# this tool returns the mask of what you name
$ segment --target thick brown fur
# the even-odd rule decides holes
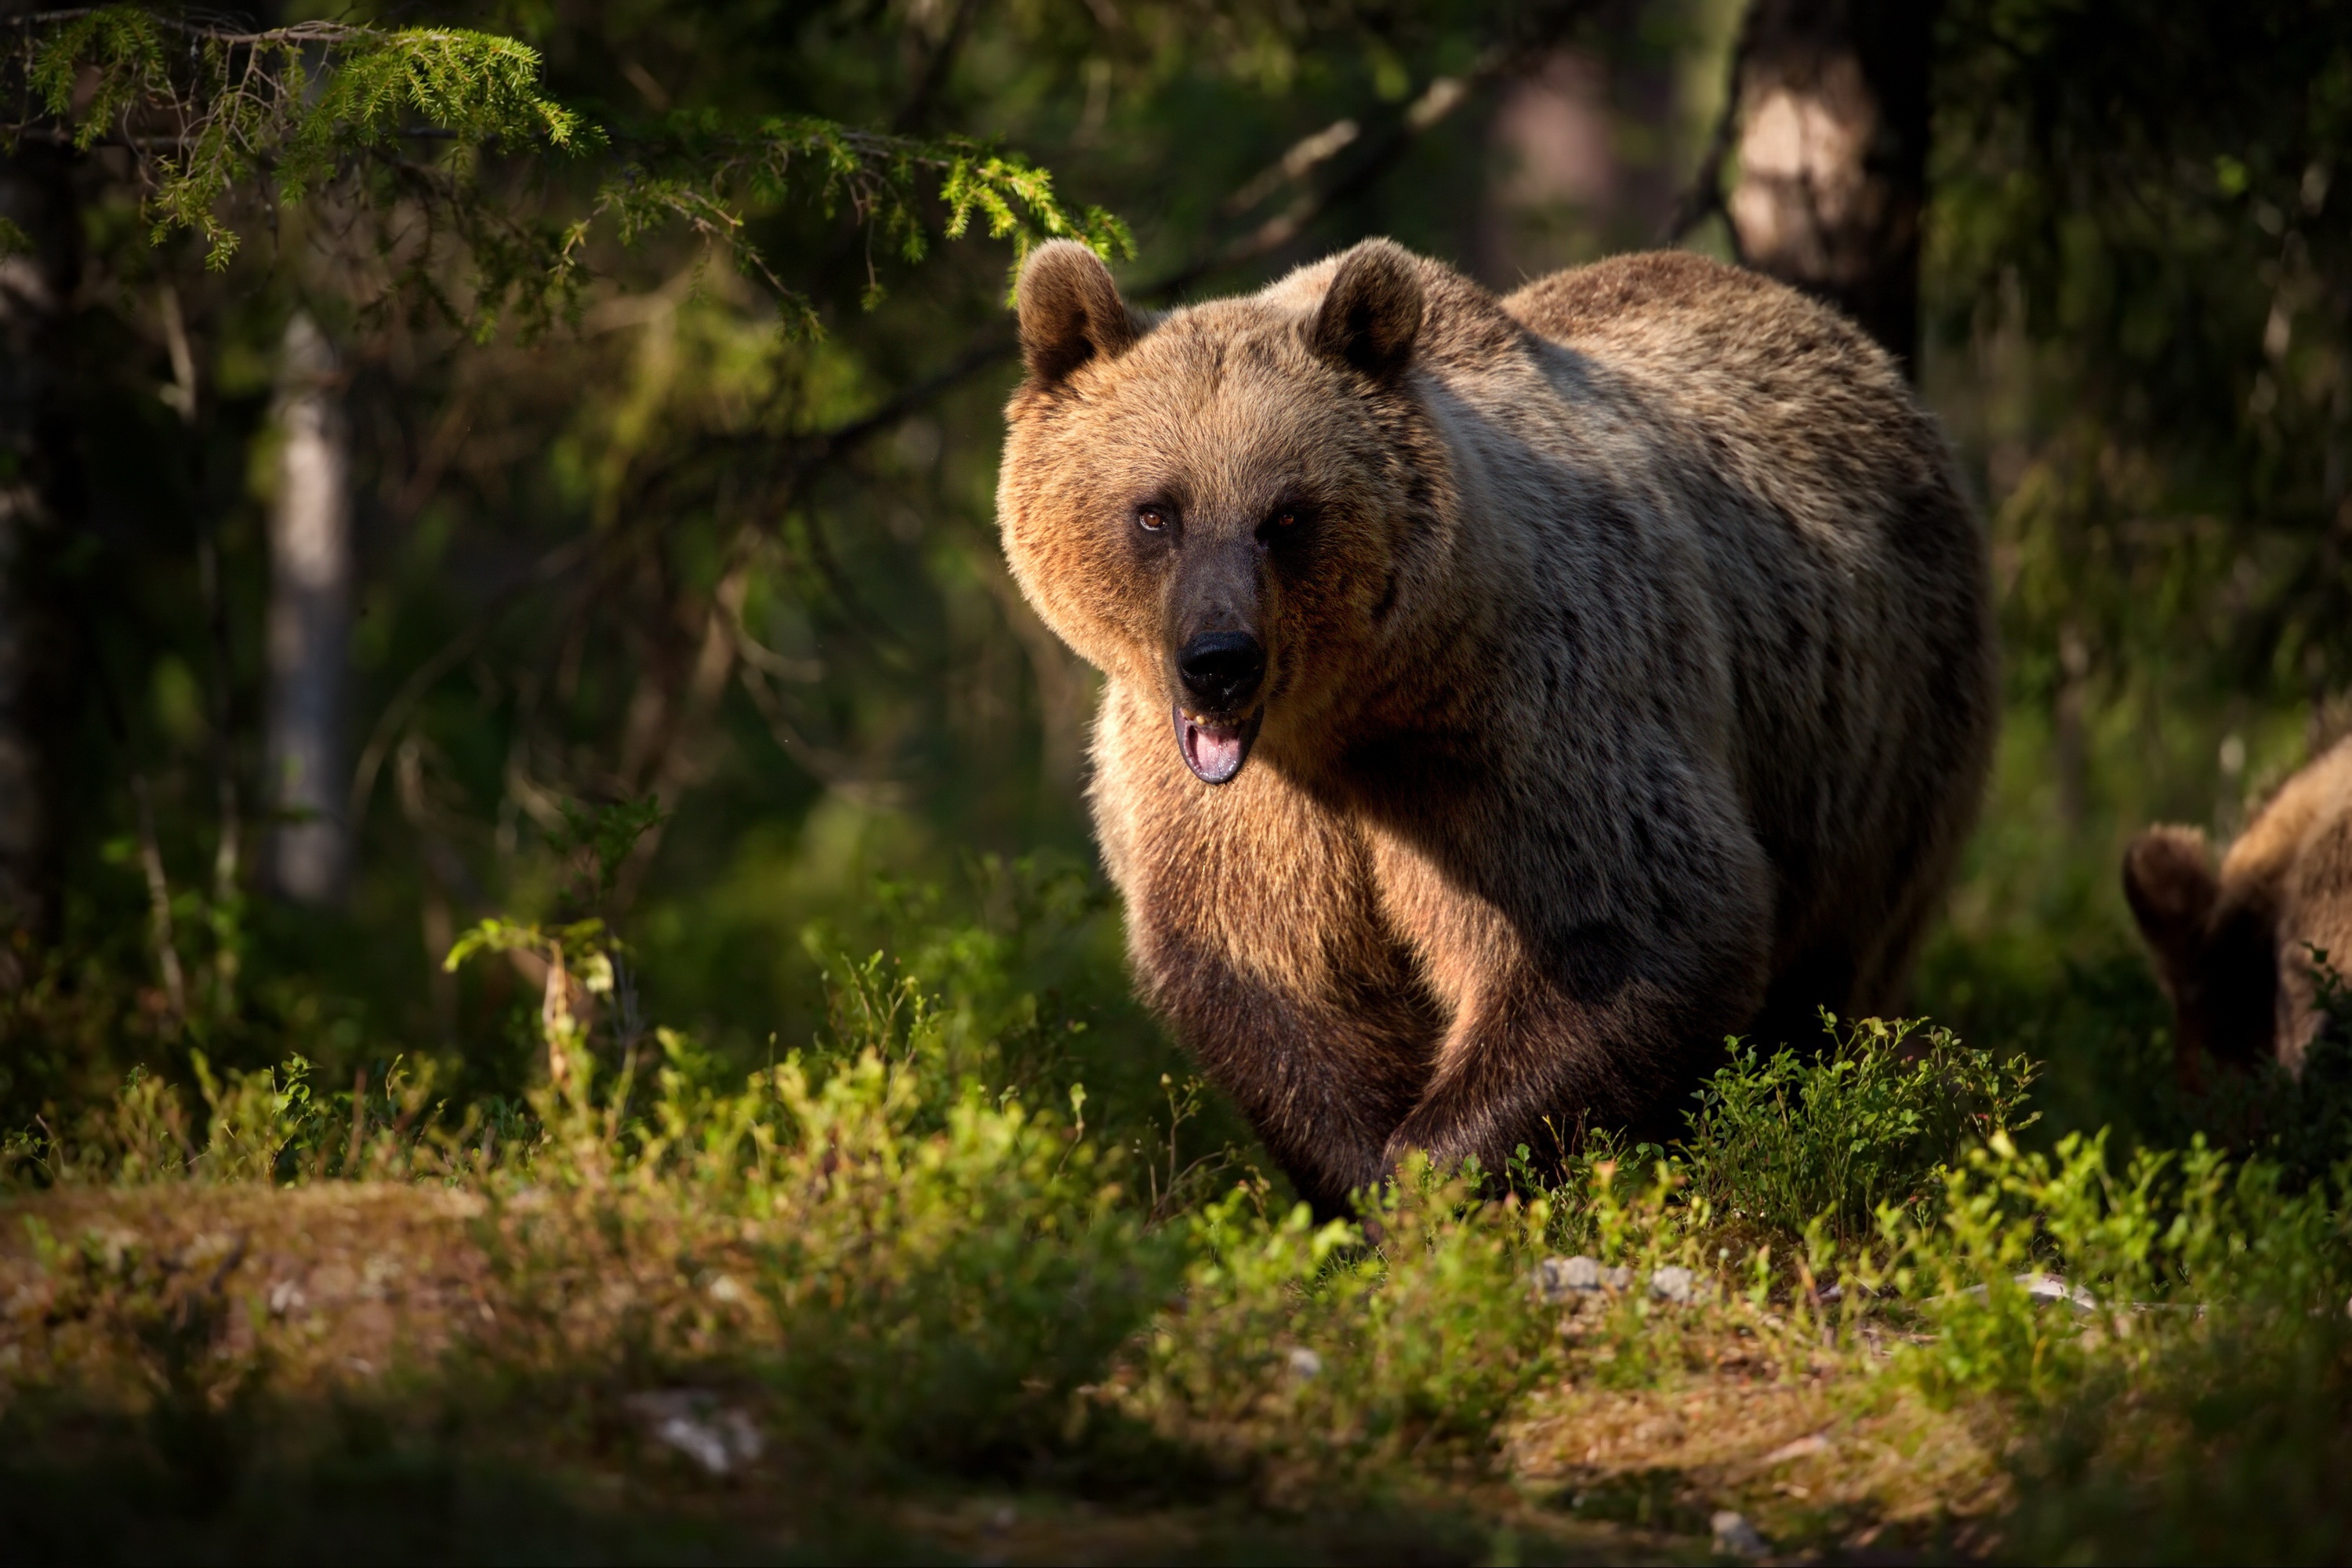
[[[2197,1083],[2208,1060],[2242,1067],[2273,1059],[2297,1073],[2320,1022],[2312,950],[2323,952],[2339,973],[2352,972],[2352,739],[2346,739],[2297,773],[2263,806],[2217,865],[2202,829],[2162,825],[2143,832],[2127,849],[2124,866],[2125,892],[2155,957],[2158,976],[2175,1006],[2183,1079]]]
[[[1094,742],[1093,811],[1143,988],[1317,1205],[1334,1212],[1413,1147],[1499,1172],[1522,1142],[1544,1157],[1591,1127],[1678,1132],[1682,1095],[1731,1033],[1811,1043],[1819,1005],[1853,1016],[1891,1008],[1976,808],[1996,726],[1995,658],[1982,529],[1956,488],[1944,442],[1889,357],[1838,315],[1768,279],[1681,253],[1629,256],[1543,279],[1501,300],[1442,265],[1373,240],[1250,295],[1146,318],[1119,307],[1100,263],[1071,244],[1033,257],[1019,289],[1027,381],[1012,400],[998,512],[1011,566],[1041,616],[1108,678]],[[1175,742],[1186,711],[1171,660],[1204,626],[1260,638],[1267,666],[1247,764],[1222,786],[1193,777]]]

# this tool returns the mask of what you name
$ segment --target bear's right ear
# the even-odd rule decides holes
[[[1388,379],[1409,363],[1423,322],[1425,300],[1413,256],[1391,241],[1375,238],[1358,245],[1341,258],[1311,330],[1311,340],[1318,350],[1378,379]]]
[[[1034,251],[1022,270],[1016,291],[1020,345],[1032,383],[1050,387],[1094,358],[1115,359],[1133,344],[1139,335],[1137,324],[1102,259],[1082,243],[1055,239]]]
[[[2161,825],[2140,833],[2128,847],[2123,867],[2124,889],[2141,931],[2156,952],[2164,980],[2178,993],[2181,982],[2191,977],[2220,890],[2209,842],[2201,828]]]

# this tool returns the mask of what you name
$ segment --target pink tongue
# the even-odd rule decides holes
[[[1186,721],[1182,740],[1187,762],[1198,776],[1210,783],[1223,783],[1233,777],[1243,763],[1243,731],[1214,729]]]

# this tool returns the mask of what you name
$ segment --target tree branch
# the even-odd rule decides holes
[[[1724,212],[1723,172],[1736,142],[1740,121],[1741,78],[1755,40],[1760,0],[1750,0],[1744,10],[1727,67],[1724,100],[1700,162],[1680,196],[1660,237],[1662,246],[1675,246],[1708,217]],[[1730,241],[1736,256],[1740,243],[1734,229]]]
[[[1134,299],[1152,304],[1171,300],[1203,278],[1247,265],[1286,246],[1336,206],[1368,187],[1402,160],[1420,136],[1435,128],[1475,95],[1523,70],[1594,7],[1589,0],[1557,6],[1548,25],[1513,44],[1490,47],[1462,77],[1435,77],[1412,104],[1370,141],[1346,171],[1326,186],[1307,192],[1281,213],[1131,291]],[[1013,355],[1018,345],[1008,328],[992,323],[956,360],[852,421],[798,438],[795,479],[854,450],[969,379]],[[1346,117],[1299,141],[1271,171],[1279,180],[1259,174],[1222,205],[1229,212],[1244,213],[1278,189],[1281,180],[1299,181],[1361,138],[1355,117]],[[747,432],[719,438],[725,446],[763,444],[772,438],[762,433]]]
[[[213,23],[194,19],[207,14],[193,9],[175,16],[154,12],[143,13],[145,20],[159,30],[183,37],[233,47],[343,42],[375,31],[363,26],[321,20],[299,22],[280,27],[257,30],[232,26],[225,16]],[[0,17],[0,26],[21,29],[61,26],[100,16],[114,7],[79,7]]]
[[[415,707],[439,679],[464,662],[499,615],[527,593],[576,568],[601,540],[580,537],[557,547],[494,592],[470,622],[429,658],[413,670],[378,717],[356,766],[345,813],[348,830],[355,839],[380,769]]]

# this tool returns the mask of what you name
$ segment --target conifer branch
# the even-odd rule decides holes
[[[674,115],[651,133],[615,133],[541,91],[540,55],[519,40],[463,29],[309,22],[265,30],[124,5],[47,11],[0,21],[0,145],[28,141],[128,153],[157,244],[180,232],[202,237],[211,268],[229,266],[253,223],[238,221],[235,197],[291,206],[330,188],[378,224],[378,243],[403,286],[454,319],[487,334],[509,301],[533,318],[574,308],[588,274],[586,246],[601,226],[626,245],[673,225],[729,258],[772,291],[787,328],[814,331],[815,310],[747,238],[751,218],[797,194],[839,207],[911,263],[929,249],[924,199],[935,198],[950,239],[980,226],[1022,251],[1049,237],[1075,237],[1108,255],[1132,254],[1132,239],[1111,214],[1062,204],[1046,170],[979,142],[868,132],[803,116],[732,127],[710,116]],[[481,167],[492,154],[512,160],[576,158],[593,183],[569,220],[483,190]],[[470,264],[471,301],[461,306],[436,266],[453,239]]]

